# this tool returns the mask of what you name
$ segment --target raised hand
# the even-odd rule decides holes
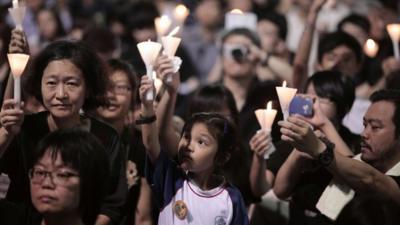
[[[13,31],[12,29],[11,40],[9,46],[9,53],[20,53],[29,54],[29,46],[25,35],[22,30],[15,29]]]
[[[19,133],[24,119],[24,114],[23,110],[24,104],[25,103],[21,102],[21,109],[16,108],[15,106],[16,104],[13,99],[5,99],[0,113],[0,120],[1,126],[7,133],[11,135],[15,135]]]
[[[315,95],[308,94],[306,95],[303,94],[299,96],[301,96],[305,98],[308,98],[313,100],[313,116],[310,118],[304,117],[300,117],[310,123],[312,126],[319,129],[325,125],[330,122],[329,119],[324,113],[321,109],[320,102],[319,98]]]
[[[160,78],[166,86],[167,87],[167,91],[171,94],[176,94],[178,90],[180,83],[180,76],[179,72],[174,72],[174,66],[172,60],[168,58],[168,57],[164,55],[160,55],[157,60],[157,73]]]
[[[250,148],[258,157],[263,158],[265,153],[269,150],[272,144],[272,139],[271,141],[270,133],[266,131],[262,130],[260,130],[252,137],[249,143],[250,147]]]

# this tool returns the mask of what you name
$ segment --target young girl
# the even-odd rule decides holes
[[[234,187],[226,182],[223,176],[218,175],[218,170],[229,160],[230,156],[237,147],[236,142],[236,130],[230,121],[220,114],[212,113],[202,113],[194,115],[185,124],[178,147],[178,163],[173,163],[161,149],[154,114],[153,101],[147,101],[145,97],[147,92],[152,90],[152,84],[147,76],[143,76],[141,81],[140,94],[142,101],[142,112],[141,117],[138,121],[142,123],[143,141],[146,147],[149,163],[146,168],[146,174],[161,209],[158,224],[249,224],[240,192]]]

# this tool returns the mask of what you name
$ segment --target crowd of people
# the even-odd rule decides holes
[[[386,25],[400,22],[400,2],[387,0],[155,0],[96,0],[26,0],[19,3],[26,9],[22,29],[15,27],[7,9],[15,5],[15,1],[0,1],[0,224],[13,225],[78,225],[222,224],[243,225],[249,224],[292,225],[390,225],[400,223],[400,59],[395,56],[395,43],[388,34]],[[161,16],[169,16],[171,20],[170,32],[176,26],[180,27],[177,36],[182,39],[176,54],[182,61],[180,66],[161,51],[154,64],[154,77],[149,77],[136,44],[145,41],[159,42],[161,37],[154,20]],[[284,83],[297,90],[296,99],[308,100],[311,114],[293,113],[283,116],[282,100],[275,89]],[[22,101],[18,102],[13,95],[15,81],[6,55],[15,54],[29,54],[30,58],[22,76]],[[254,111],[266,108],[268,101],[278,112],[270,130],[263,129]],[[258,18],[254,23],[228,20],[232,9],[238,9],[250,18]],[[174,16],[174,10],[181,3],[191,12],[184,22]],[[270,202],[288,204],[288,215],[267,206]],[[371,39],[380,47],[372,56],[366,45]]]

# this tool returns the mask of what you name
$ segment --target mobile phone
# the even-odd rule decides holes
[[[312,117],[313,115],[313,100],[309,98],[299,97],[301,96],[295,96],[290,103],[289,108],[289,115],[296,114],[303,115],[301,116],[308,117]]]

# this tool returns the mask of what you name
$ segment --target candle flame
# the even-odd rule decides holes
[[[242,13],[244,12],[239,9],[234,9],[230,12],[232,13],[239,14],[244,14]]]
[[[286,87],[287,85],[286,81],[287,80],[283,81],[282,87]]]
[[[167,36],[173,36],[177,34],[180,28],[179,26],[175,27]]]
[[[166,15],[162,15],[161,17],[156,17],[154,21],[157,33],[161,36],[165,34],[171,25],[172,23],[171,19]]]
[[[371,39],[368,39],[365,44],[364,47],[364,51],[368,56],[372,58],[373,57],[375,57],[377,52],[378,52],[379,47],[375,41]]]
[[[399,41],[400,37],[400,25],[399,23],[395,24],[394,23],[392,24],[388,24],[386,27],[387,30],[392,40]]]
[[[269,101],[267,104],[267,110],[271,110],[272,108],[272,101]]]
[[[175,17],[176,16],[186,18],[189,13],[189,10],[182,4],[180,4],[176,6],[174,10]]]

